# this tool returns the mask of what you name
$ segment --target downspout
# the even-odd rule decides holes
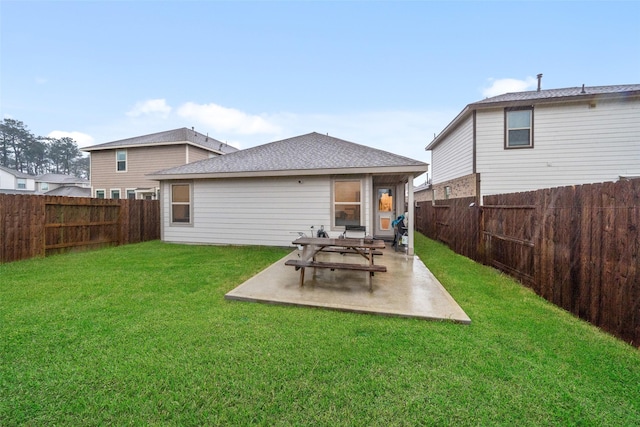
[[[475,203],[478,214],[477,220],[478,226],[476,241],[476,251],[480,254],[480,258],[484,261],[484,244],[483,240],[484,236],[483,232],[484,230],[484,218],[482,208],[481,183],[480,174],[477,173],[477,165],[476,161],[477,157],[477,110],[473,110],[472,136],[473,152],[473,173],[475,177]]]
[[[475,177],[475,189],[476,203],[479,207],[482,203],[481,194],[481,189],[480,176],[477,172],[477,110],[474,109],[472,113],[472,173]]]
[[[408,243],[407,254],[413,257],[414,253],[414,225],[415,223],[414,219],[415,213],[414,201],[413,182],[413,176],[408,174],[407,183],[408,197],[407,212],[409,212],[408,219],[407,230],[408,228]]]
[[[167,189],[167,181],[162,179],[159,183],[159,188],[158,197],[160,209],[160,237],[161,241],[166,241],[165,232],[165,221],[166,217],[164,207],[165,199],[169,203],[171,198],[166,196],[165,192]],[[168,220],[170,221],[171,216],[170,212]],[[169,211],[171,208],[169,206]]]
[[[92,170],[93,172],[92,157],[91,152],[89,152],[89,172],[90,190],[91,192],[90,197],[96,197],[94,186],[94,182],[92,179]]]
[[[477,120],[476,115],[476,110],[473,110],[472,115],[472,174],[476,174],[477,169],[476,160],[476,120]]]

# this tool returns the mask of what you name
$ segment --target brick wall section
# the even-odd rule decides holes
[[[466,176],[436,184],[432,186],[435,195],[434,200],[441,200],[445,199],[445,187],[449,186],[451,188],[451,192],[448,198],[452,199],[456,198],[473,197],[477,196],[477,183],[479,179],[479,174],[471,174]]]
[[[430,188],[423,190],[414,192],[414,201],[419,202],[432,201],[432,197],[433,197],[431,188]]]

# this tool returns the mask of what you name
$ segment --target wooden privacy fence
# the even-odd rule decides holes
[[[548,189],[530,192],[485,196],[481,207],[470,206],[474,199],[457,199],[445,201],[447,208],[427,202],[420,203],[416,209],[416,228],[430,238],[444,242],[457,252],[477,261],[493,266],[517,278],[547,300],[636,346],[640,346],[640,263],[638,258],[640,247],[640,179]],[[475,221],[476,229],[469,223]]]
[[[415,210],[415,223],[416,229],[430,238],[443,242],[456,252],[477,261],[482,261],[478,256],[480,212],[475,206],[477,200],[473,197],[439,201],[435,204],[428,202],[419,202]]]
[[[119,200],[37,195],[16,195],[0,194],[0,263],[45,256],[72,251],[91,249],[107,246],[141,242],[160,238],[160,211],[159,202],[155,200]]]

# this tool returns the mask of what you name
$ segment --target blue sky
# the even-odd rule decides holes
[[[185,126],[242,148],[316,131],[430,163],[425,147],[467,104],[495,94],[536,89],[536,74],[543,73],[542,88],[553,88],[640,83],[640,1],[445,1],[301,1],[297,2],[255,1],[0,1],[0,115],[22,121],[35,135],[72,136],[81,147]]]

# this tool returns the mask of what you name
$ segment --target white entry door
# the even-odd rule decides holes
[[[376,187],[376,204],[375,208],[376,214],[375,237],[394,237],[394,230],[392,224],[394,217],[394,203],[395,189],[388,187]]]

